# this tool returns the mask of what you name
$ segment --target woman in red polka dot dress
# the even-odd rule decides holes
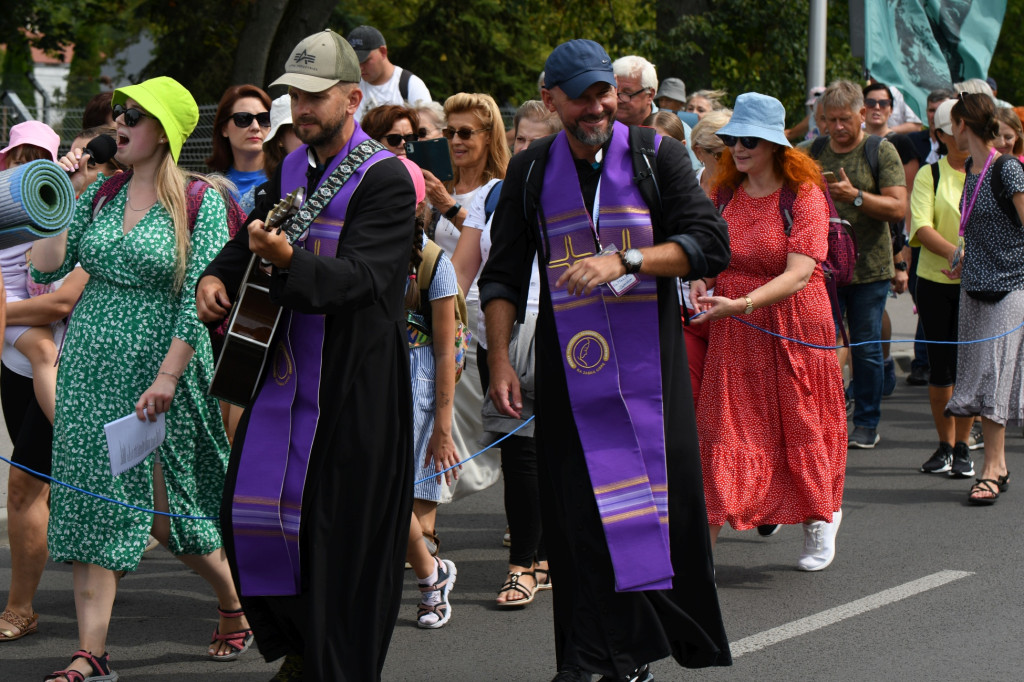
[[[771,336],[738,320],[819,346],[834,346],[835,330],[820,263],[827,256],[828,206],[821,187],[821,172],[811,159],[791,147],[784,135],[785,110],[778,100],[755,92],[738,96],[734,116],[717,134],[728,148],[720,159],[713,195],[728,223],[732,258],[729,266],[713,283],[715,296],[705,295],[707,282],[695,281],[691,296],[703,314],[694,323],[719,320],[712,325],[697,415],[708,516],[713,543],[726,520],[737,530],[776,524],[803,524],[805,549],[796,567],[811,572],[828,567],[835,555],[835,538],[840,522],[847,444],[847,431],[841,370],[834,351],[812,348]],[[787,237],[783,211],[792,213],[792,224]]]

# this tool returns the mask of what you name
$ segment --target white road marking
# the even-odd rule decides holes
[[[749,636],[731,644],[731,650],[733,658],[758,651],[774,644],[815,631],[841,621],[896,602],[975,574],[971,572],[946,570],[903,584],[828,610]]]

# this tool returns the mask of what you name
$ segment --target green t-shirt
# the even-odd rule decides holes
[[[894,275],[892,245],[888,222],[869,217],[851,203],[835,202],[839,216],[850,222],[857,240],[858,257],[854,272],[852,283],[859,284],[891,279]],[[882,140],[878,149],[879,187],[875,182],[864,151],[867,135],[852,151],[841,154],[832,151],[830,144],[826,144],[817,160],[823,171],[832,171],[839,177],[839,170],[843,169],[854,187],[873,194],[881,194],[881,188],[895,186],[906,186],[904,169],[895,147],[888,140]]]

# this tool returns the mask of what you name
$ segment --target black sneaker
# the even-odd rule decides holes
[[[628,674],[623,678],[615,678],[607,676],[602,676],[598,682],[653,682],[654,678],[652,673],[650,672],[648,663],[638,667]]]
[[[924,473],[943,473],[951,471],[953,456],[953,448],[948,443],[940,442],[939,446],[931,458],[921,465],[920,471]]]
[[[917,367],[912,367],[911,371],[907,377],[906,382],[907,384],[917,386],[923,386],[928,384],[929,380],[929,371],[927,368]]]
[[[972,459],[966,443],[962,442],[957,442],[954,447],[951,468],[948,475],[953,478],[968,478],[974,476],[975,473]]]
[[[758,534],[762,537],[769,537],[773,535],[778,532],[782,525],[779,524],[763,524],[757,526],[757,530]]]
[[[552,682],[591,682],[592,678],[591,674],[575,666],[571,666],[560,669],[558,673],[552,680]]]

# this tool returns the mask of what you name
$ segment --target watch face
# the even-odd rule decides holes
[[[853,200],[853,205],[858,207],[862,205],[863,201],[863,196],[859,193],[857,197]]]
[[[629,249],[624,253],[624,258],[631,271],[637,271],[642,264],[643,258],[641,253],[635,249]]]

